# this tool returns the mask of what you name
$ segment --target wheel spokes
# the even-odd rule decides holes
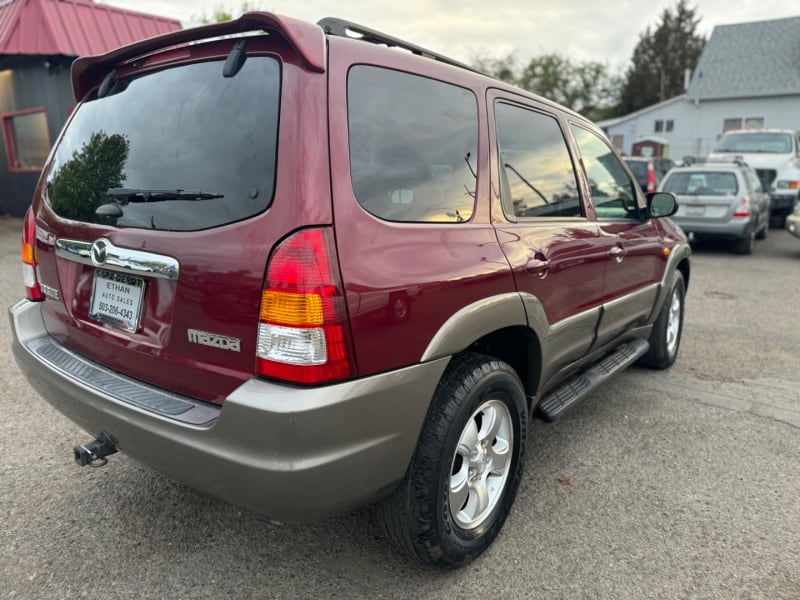
[[[449,500],[451,510],[454,514],[460,511],[465,505],[469,496],[470,490],[469,485],[468,468],[464,462],[461,470],[451,477]]]
[[[487,450],[487,454],[490,459],[490,472],[493,474],[501,474],[509,464],[511,454],[509,441],[498,436],[493,444]]]
[[[460,454],[467,460],[468,460],[480,443],[478,425],[473,417],[467,424],[459,440],[457,451]]]
[[[501,400],[488,400],[477,409],[465,423],[457,444],[452,463],[448,492],[448,504],[455,523],[465,529],[473,529],[485,521],[500,501],[508,478],[513,454],[513,423],[508,407]]]

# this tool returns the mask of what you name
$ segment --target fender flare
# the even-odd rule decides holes
[[[671,279],[678,266],[683,260],[688,259],[691,254],[691,247],[688,242],[680,242],[673,247],[668,258],[662,279],[659,285],[659,291],[651,314],[647,321],[648,326],[653,324],[657,318],[668,292]],[[685,283],[687,291],[689,282],[687,277]]]
[[[463,307],[449,317],[432,338],[422,355],[421,361],[424,362],[452,355],[462,351],[475,341],[493,332],[507,327],[518,326],[529,327],[523,300],[519,292],[508,292],[479,300]]]

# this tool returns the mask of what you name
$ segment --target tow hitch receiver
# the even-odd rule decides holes
[[[118,451],[108,434],[102,432],[95,440],[86,444],[74,447],[74,459],[77,464],[81,466],[101,467],[107,464],[108,460],[106,457]]]

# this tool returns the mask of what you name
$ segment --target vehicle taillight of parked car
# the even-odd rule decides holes
[[[23,234],[21,247],[23,278],[27,299],[35,301],[42,301],[46,299],[38,280],[38,266],[36,250],[36,229],[34,216],[31,208],[28,208],[23,223]]]
[[[654,166],[652,162],[648,162],[647,167],[647,192],[656,192],[656,182],[655,171]]]
[[[264,376],[303,384],[322,383],[345,379],[354,374],[348,336],[346,312],[332,230],[328,228],[313,228],[299,231],[282,242],[270,259],[260,307],[256,372]]]
[[[746,196],[740,199],[740,200],[738,205],[735,210],[733,217],[738,218],[748,218],[751,214],[749,200]]]

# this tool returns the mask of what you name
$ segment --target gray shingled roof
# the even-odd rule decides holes
[[[800,16],[782,19],[716,26],[702,53],[687,92],[688,99],[709,99],[800,94]]]

